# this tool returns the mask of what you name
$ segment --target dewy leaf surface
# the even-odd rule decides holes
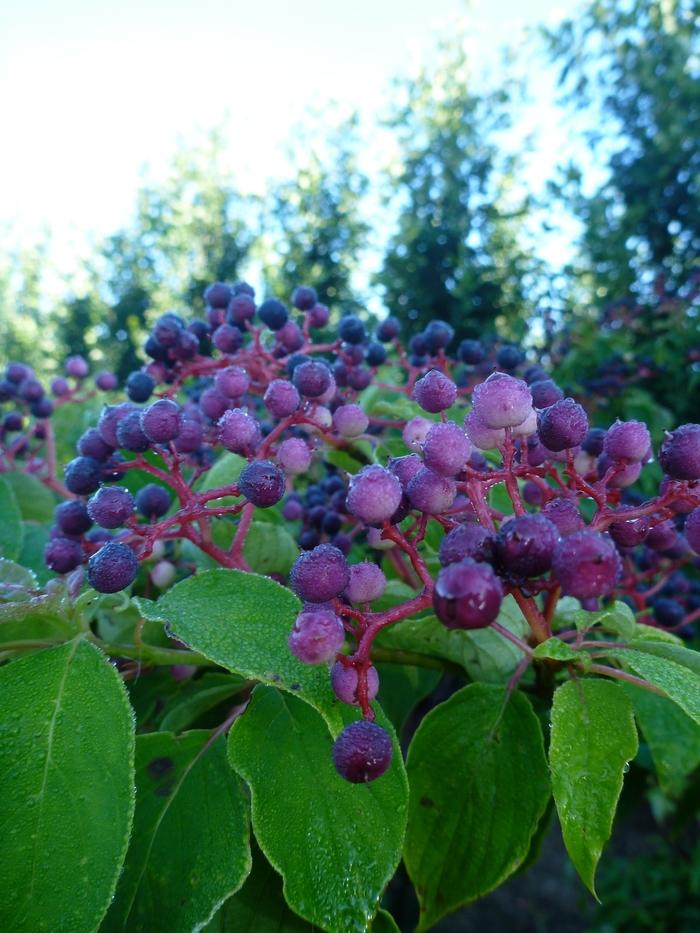
[[[622,649],[610,651],[608,655],[621,661],[635,673],[659,688],[695,722],[700,724],[700,674],[683,663],[679,663],[673,658],[684,658],[688,656],[691,663],[700,655],[696,652],[670,645],[662,645],[665,656],[659,656],[642,650]]]
[[[420,930],[427,930],[446,914],[490,891],[516,870],[528,853],[530,844],[550,795],[541,727],[526,697],[514,692],[503,710],[504,690],[487,684],[473,684],[464,688],[429,713],[418,728],[408,752],[407,769],[411,791],[404,859],[409,875],[416,888],[421,908]]]
[[[600,679],[583,679],[565,683],[556,690],[553,703],[551,741],[549,755],[553,793],[567,851],[585,885],[595,895],[594,874],[603,849],[611,833],[613,820],[627,763],[636,756],[638,741],[631,702],[619,684]]]
[[[154,604],[140,599],[139,606],[145,618],[165,621],[173,635],[195,650],[235,673],[273,685],[302,697],[322,712],[332,730],[336,732],[343,728],[339,705],[332,692],[327,667],[301,664],[291,653],[288,646],[288,637],[301,604],[295,595],[269,578],[236,570],[215,569],[201,572],[177,584]]]
[[[125,854],[133,813],[133,786],[134,724],[124,685],[116,670],[96,648],[79,639],[70,643],[21,658],[0,669],[0,887],[0,929],[17,933],[90,933],[96,929],[111,899]]]
[[[115,896],[102,928],[103,933],[126,931],[137,933],[185,933],[203,926],[225,899],[239,889],[250,869],[249,831],[246,800],[241,782],[227,764],[225,736],[213,739],[209,730],[196,730],[178,736],[163,732],[138,736],[136,740],[136,772],[137,794],[132,838]]]
[[[395,742],[393,763],[383,776],[365,785],[353,785],[343,780],[335,770],[331,759],[332,739],[322,718],[312,707],[297,698],[268,687],[256,687],[247,711],[233,725],[229,738],[229,761],[250,787],[252,802],[252,822],[256,838],[271,865],[283,876],[285,898],[295,912],[330,933],[364,931],[377,908],[379,898],[398,865],[404,836],[408,791],[402,759]],[[357,713],[346,706],[346,719],[357,719]],[[378,721],[391,731],[379,709]]]

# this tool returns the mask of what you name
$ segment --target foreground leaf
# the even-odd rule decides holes
[[[4,475],[0,475],[0,557],[16,561],[21,549],[23,529],[20,510],[12,487]]]
[[[565,683],[555,691],[552,712],[552,726],[549,756],[553,792],[566,848],[583,882],[595,896],[594,874],[604,846],[611,834],[612,824],[627,764],[636,755],[638,743],[631,702],[620,685],[605,680],[584,679]]]
[[[134,737],[133,717],[120,676],[95,647],[79,640],[21,658],[0,669],[0,837],[0,928],[17,933],[35,933],[41,929],[55,933],[90,933],[95,930],[112,897],[127,846],[133,811],[133,773]]]
[[[140,609],[146,618],[166,621],[172,634],[193,649],[235,673],[273,685],[301,696],[322,712],[331,728],[338,732],[342,725],[339,706],[331,690],[327,667],[301,664],[291,653],[287,644],[289,633],[301,605],[295,595],[269,578],[235,570],[214,569],[202,572],[177,584],[155,603],[139,600]]]
[[[114,901],[105,919],[103,931],[162,931],[166,933],[184,933],[205,924],[223,901],[240,888],[250,869],[250,857],[247,806],[242,786],[227,764],[225,739],[223,735],[212,741],[210,731],[197,730],[178,737],[166,732],[138,736],[136,742],[136,771],[137,793],[133,835]]]
[[[428,714],[419,727],[408,751],[407,768],[411,793],[404,858],[408,872],[416,888],[421,908],[420,930],[426,930],[446,914],[492,890],[515,871],[528,854],[530,844],[550,795],[541,727],[526,697],[513,693],[503,710],[504,689],[477,683],[463,689]]]
[[[12,488],[22,519],[29,521],[47,524],[52,522],[56,499],[53,493],[35,476],[19,471],[12,471],[3,475]]]
[[[654,649],[654,643],[645,643],[645,650],[620,649],[608,652],[610,656],[622,662],[634,672],[660,689],[692,719],[700,725],[700,674],[683,663],[678,663],[677,658],[687,658],[691,664],[700,659],[700,654],[674,645],[659,644],[660,655],[647,653],[650,644]]]
[[[366,785],[352,785],[337,775],[331,760],[332,739],[322,718],[312,707],[298,699],[267,687],[256,687],[248,711],[234,724],[229,737],[229,758],[232,765],[251,787],[252,821],[256,838],[270,863],[284,878],[284,896],[294,911],[330,933],[365,930],[376,909],[381,893],[398,865],[404,834],[408,791],[401,753],[395,746],[394,761],[385,775]],[[348,720],[358,714],[346,706]]]

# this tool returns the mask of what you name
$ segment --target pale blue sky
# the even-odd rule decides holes
[[[475,0],[469,5],[460,0],[257,0],[119,0],[0,0],[0,228],[10,229],[13,240],[29,237],[46,225],[53,231],[59,261],[70,263],[87,232],[103,234],[128,221],[144,163],[156,178],[168,163],[178,143],[227,120],[230,127],[230,164],[244,190],[263,191],[267,178],[283,176],[288,169],[284,152],[291,131],[308,109],[333,99],[346,109],[358,108],[367,126],[388,107],[392,77],[415,71],[421,62],[429,61],[438,36],[447,34],[466,14],[475,67],[486,74],[498,66],[495,50],[500,44],[517,41],[524,26],[558,18],[576,8],[575,0]],[[536,68],[531,85],[540,103],[526,118],[541,135],[542,145],[531,166],[533,184],[540,184],[551,172],[562,145],[560,119],[549,103],[551,80]]]

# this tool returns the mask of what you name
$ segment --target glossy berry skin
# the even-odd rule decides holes
[[[74,536],[86,533],[92,527],[93,522],[88,513],[85,503],[80,500],[69,500],[62,503],[55,509],[54,516],[56,523],[64,534]]]
[[[349,580],[345,593],[350,602],[361,604],[372,602],[383,594],[387,582],[384,574],[380,567],[373,563],[365,561],[351,566]]]
[[[494,535],[481,525],[472,522],[468,522],[454,528],[442,539],[439,549],[439,560],[443,567],[458,562],[468,557],[476,561],[490,562],[493,552]]]
[[[585,524],[578,508],[577,501],[572,499],[556,497],[545,504],[542,511],[543,515],[556,526],[561,536],[569,535],[584,529]]]
[[[588,419],[583,407],[570,398],[564,398],[538,414],[537,424],[538,434],[541,441],[548,450],[557,452],[576,447],[585,439],[588,431]]]
[[[285,483],[284,474],[275,464],[268,460],[255,460],[246,466],[242,471],[239,478],[239,487],[242,494],[257,507],[266,508],[274,505],[282,499],[285,489]]]
[[[432,370],[416,382],[413,392],[413,399],[426,411],[432,413],[438,413],[451,407],[457,399],[457,388],[455,383],[438,370]]]
[[[122,487],[108,487],[104,486],[87,502],[87,510],[91,519],[102,528],[113,529],[121,527],[134,512],[136,507],[134,499],[130,492]]]
[[[47,567],[57,573],[62,574],[68,573],[75,569],[82,563],[84,556],[81,543],[71,538],[56,537],[47,542],[44,552],[44,560]]]
[[[650,529],[645,539],[647,546],[658,552],[665,552],[674,547],[678,539],[678,534],[674,522],[670,519],[656,524]]]
[[[71,492],[77,495],[87,495],[93,492],[100,486],[102,479],[102,464],[91,457],[81,456],[70,461],[65,468],[64,475],[66,488]]]
[[[139,490],[135,498],[135,504],[139,513],[149,520],[153,520],[161,517],[166,514],[170,507],[172,499],[171,495],[168,490],[162,486],[155,484],[148,484]]]
[[[554,575],[561,587],[562,593],[582,600],[607,595],[613,591],[621,572],[622,566],[617,550],[611,538],[590,529],[585,529],[562,539],[555,553],[552,565]]]
[[[423,447],[423,452],[426,466],[435,472],[447,476],[454,476],[463,469],[472,451],[472,447],[463,429],[453,422],[435,423],[428,432]]]
[[[248,391],[250,384],[250,379],[244,368],[237,366],[231,366],[222,370],[216,374],[214,381],[215,388],[224,396],[228,398],[237,398],[243,395]]]
[[[366,338],[366,333],[364,325],[360,319],[353,315],[342,317],[338,329],[338,335],[341,340],[349,344],[357,345],[363,343]]]
[[[700,507],[697,507],[689,514],[686,520],[684,530],[686,539],[689,545],[696,554],[700,554]]]
[[[309,286],[299,286],[292,292],[292,303],[297,310],[306,311],[310,310],[317,304],[317,294],[315,289]]]
[[[125,387],[126,393],[131,401],[141,403],[147,401],[150,397],[155,387],[155,380],[145,372],[137,371],[131,373],[126,380]]]
[[[297,617],[288,640],[290,650],[295,657],[303,663],[310,664],[326,663],[334,659],[343,646],[345,638],[345,631],[341,620],[332,610],[320,607],[307,607]]]
[[[344,554],[337,548],[329,544],[321,544],[302,554],[295,561],[291,569],[289,579],[292,590],[305,602],[316,603],[328,602],[341,594],[347,587],[350,576],[349,568]]]
[[[220,443],[228,450],[238,454],[245,454],[255,450],[261,441],[261,434],[258,422],[246,412],[238,408],[225,411],[218,423],[218,432]]]
[[[323,395],[331,385],[331,374],[324,362],[310,360],[296,367],[293,374],[293,384],[301,395],[308,398],[317,398]]]
[[[278,331],[287,323],[288,317],[288,312],[286,306],[281,302],[275,299],[268,299],[259,306],[258,311],[258,318],[272,331]]]
[[[700,478],[700,424],[686,424],[667,434],[662,444],[659,454],[659,463],[666,474],[674,479],[683,480],[692,480]]]
[[[506,572],[515,576],[533,577],[541,575],[550,569],[554,553],[560,537],[557,527],[541,514],[519,516],[509,520],[502,525],[495,540],[494,552],[499,565]]]
[[[390,471],[378,465],[370,465],[365,467],[357,474],[351,478],[347,498],[348,511],[367,525],[378,525],[391,519],[401,503],[403,492],[400,482]]]
[[[176,439],[182,428],[183,417],[181,408],[177,403],[169,399],[159,399],[142,411],[140,417],[142,430],[152,443],[162,444]]]
[[[342,661],[336,661],[331,669],[331,685],[335,694],[341,701],[350,705],[358,706],[357,691],[359,679],[358,672],[354,667],[343,664]],[[371,664],[366,671],[367,687],[367,698],[370,703],[376,698],[379,690],[379,676],[375,667]]]
[[[475,387],[472,394],[473,411],[481,422],[491,429],[501,429],[522,424],[532,411],[532,398],[530,390],[525,382],[503,373],[494,373],[484,382]]]
[[[119,422],[129,414],[138,410],[133,404],[126,402],[116,406],[104,406],[98,420],[97,427],[98,432],[106,444],[113,448],[119,447],[116,431]]]
[[[386,731],[374,723],[363,720],[350,723],[340,734],[333,747],[333,763],[340,776],[352,783],[365,783],[375,780],[385,773],[391,763],[393,751],[391,739]]]
[[[424,467],[409,481],[406,491],[411,506],[426,514],[439,514],[450,508],[454,501],[457,490],[454,480]]]
[[[617,521],[610,525],[608,529],[610,536],[619,547],[624,548],[633,548],[639,545],[646,539],[649,529],[649,519],[645,516],[624,520],[625,506],[616,510],[616,518],[623,519]]]
[[[141,426],[141,413],[137,410],[129,413],[118,422],[116,430],[117,446],[131,452],[144,452],[150,448],[151,442],[144,432]]]
[[[280,379],[274,379],[270,383],[265,393],[263,401],[267,409],[273,417],[280,419],[288,416],[298,409],[301,403],[300,394],[291,381]]]
[[[138,563],[133,551],[126,545],[120,542],[108,541],[91,557],[88,563],[87,575],[89,584],[97,591],[103,593],[113,593],[124,589],[132,583],[136,576],[138,569]]]
[[[465,558],[459,562],[450,564],[439,571],[435,585],[433,603],[437,617],[447,628],[468,630],[486,628],[497,618],[503,596],[502,584],[490,566],[484,563],[479,563],[469,558]]]
[[[625,460],[635,462],[640,462],[644,460],[651,447],[651,437],[646,425],[638,421],[629,421],[625,422],[617,420],[607,431],[604,439],[603,448],[605,454],[612,460]]]

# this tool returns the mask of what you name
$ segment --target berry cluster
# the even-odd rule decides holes
[[[514,638],[497,620],[504,597],[513,596],[529,626],[533,644],[550,638],[557,601],[562,594],[578,599],[584,609],[596,609],[609,597],[625,598],[648,623],[686,631],[700,610],[699,585],[680,571],[700,550],[700,425],[687,424],[666,435],[657,456],[665,477],[656,496],[642,500],[633,487],[654,453],[648,428],[639,421],[618,421],[606,430],[590,426],[585,410],[515,346],[501,346],[493,363],[479,341],[464,340],[451,359],[452,328],[438,320],[403,346],[398,321],[387,317],[371,336],[358,316],[343,317],[330,341],[315,341],[312,331],[329,325],[329,312],[309,286],[295,289],[290,308],[275,298],[256,304],[254,289],[242,282],[208,287],[206,318],[187,323],[175,313],[158,318],[144,346],[151,363],[126,379],[126,400],[104,408],[97,423],[78,440],[77,455],[64,469],[66,500],[57,509],[45,561],[56,573],[71,573],[86,563],[88,583],[100,593],[114,593],[135,583],[141,563],[168,542],[189,541],[223,566],[248,570],[243,548],[255,509],[278,507],[287,522],[298,522],[300,553],[286,582],[304,604],[289,637],[289,649],[302,663],[328,665],[331,686],[338,700],[358,707],[363,718],[347,727],[336,741],[332,760],[341,775],[354,783],[378,778],[390,764],[393,746],[387,733],[372,720],[380,680],[371,659],[375,638],[386,627],[430,608],[447,628],[469,630],[490,627]],[[224,451],[239,456],[244,464],[237,482],[200,492],[197,480]],[[413,587],[413,597],[380,612],[372,606],[384,593],[389,571]],[[427,529],[440,529],[439,571],[430,573],[426,542]],[[215,542],[209,525],[220,517],[232,523],[232,543],[226,549]],[[11,366],[5,382],[14,386],[9,396],[33,405],[19,389],[33,377]],[[395,416],[371,408],[370,384],[376,387]],[[367,464],[350,473],[336,465],[341,452]],[[184,568],[168,562],[156,585],[166,585]],[[357,560],[355,544],[367,539],[373,560]],[[148,484],[128,489],[130,471],[148,474]],[[500,487],[509,499],[507,512],[495,508],[493,494]]]

